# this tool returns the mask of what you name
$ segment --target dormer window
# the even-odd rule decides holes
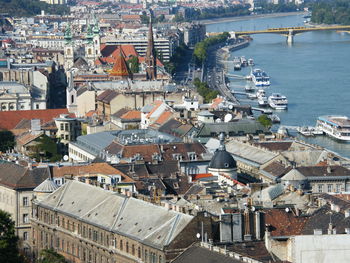
[[[182,159],[182,158],[181,154],[173,154],[173,159],[179,161],[183,160]]]

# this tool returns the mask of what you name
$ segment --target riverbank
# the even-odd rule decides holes
[[[202,20],[197,21],[199,22],[206,25],[219,23],[228,22],[243,21],[251,19],[262,18],[267,18],[280,17],[291,16],[296,15],[305,14],[308,12],[303,11],[300,11],[296,12],[289,12],[281,13],[261,14],[255,15],[243,16],[227,17],[210,19]]]

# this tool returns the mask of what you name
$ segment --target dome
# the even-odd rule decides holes
[[[209,164],[209,168],[216,169],[233,169],[237,168],[236,162],[230,153],[229,153],[224,149],[218,149],[215,153]]]
[[[44,181],[33,190],[35,192],[47,193],[51,193],[58,189],[59,187],[56,183],[51,180],[51,179],[48,178]]]

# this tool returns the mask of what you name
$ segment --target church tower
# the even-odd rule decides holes
[[[90,24],[89,23],[87,30],[85,48],[85,59],[88,63],[90,67],[94,65],[95,60],[96,56],[95,53],[94,40],[94,36],[92,28]]]
[[[152,24],[152,18],[150,17],[149,27],[148,36],[148,42],[146,56],[145,60],[146,64],[146,79],[149,80],[156,80],[157,78],[157,73],[156,56],[156,52],[154,46],[154,42]]]
[[[96,59],[101,56],[101,52],[100,51],[101,47],[100,40],[100,30],[98,22],[96,18],[95,19],[95,24],[93,28],[93,38],[95,53],[95,57]]]
[[[71,68],[73,66],[74,62],[74,44],[72,40],[73,37],[72,36],[71,27],[69,23],[66,28],[64,37],[65,37],[64,56],[64,66],[65,70],[67,70]]]

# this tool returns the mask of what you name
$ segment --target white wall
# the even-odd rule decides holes
[[[350,235],[346,234],[338,234],[336,235],[309,235],[297,236],[293,237],[291,244],[291,248],[289,258],[288,260],[294,263],[344,263],[350,261]]]

